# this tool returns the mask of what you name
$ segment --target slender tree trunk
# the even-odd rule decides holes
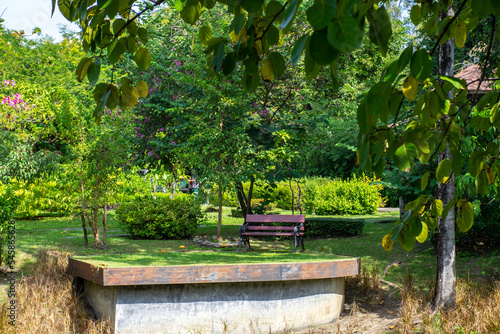
[[[433,311],[442,308],[452,307],[455,305],[456,293],[455,250],[455,205],[450,210],[446,218],[440,218],[438,222],[437,247],[437,266],[436,285],[432,303]],[[453,76],[454,50],[454,40],[449,40],[439,47],[439,72],[440,76]],[[440,197],[445,207],[455,196],[454,173],[443,187]],[[451,154],[447,145],[445,152],[439,154],[438,163],[446,159],[451,159]],[[450,6],[447,13],[448,16],[453,16],[453,11]]]
[[[220,242],[222,239],[222,217],[223,199],[223,195],[222,184],[219,183],[218,187],[219,205],[218,212],[217,231],[217,238]]]
[[[106,250],[107,242],[106,238],[107,230],[107,203],[104,203],[103,212],[103,249]]]
[[[82,223],[82,226],[84,235],[85,245],[87,248],[88,244],[88,237],[84,213],[82,208],[82,210],[80,214]]]
[[[242,182],[237,182],[235,186],[236,187],[237,195],[238,202],[241,209],[244,215],[245,215],[246,211],[246,197],[244,191]]]

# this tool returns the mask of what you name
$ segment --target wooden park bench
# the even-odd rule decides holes
[[[303,243],[304,229],[305,215],[246,215],[246,221],[239,229],[240,238],[238,251],[240,251],[243,244],[247,245],[248,249],[252,250],[249,238],[251,236],[294,236],[294,253],[299,243],[304,250],[304,241]],[[280,226],[275,226],[276,222],[280,224]]]

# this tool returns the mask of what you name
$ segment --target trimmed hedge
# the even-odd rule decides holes
[[[203,216],[200,204],[193,195],[179,194],[170,200],[170,194],[157,194],[156,200],[149,195],[138,197],[131,202],[120,204],[116,210],[116,214],[119,220],[125,225],[126,231],[136,238],[143,239],[186,239],[191,238],[195,234]]]
[[[306,218],[305,223],[305,236],[313,238],[321,238],[344,237],[356,237],[362,235],[365,222],[365,220],[346,219],[330,218]]]

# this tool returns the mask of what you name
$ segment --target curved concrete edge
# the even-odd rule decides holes
[[[84,261],[70,258],[67,269],[68,273],[104,286],[118,286],[164,284],[230,283],[239,282],[255,282],[301,280],[352,276],[360,273],[360,258],[355,258],[318,262],[273,263],[255,264],[217,265],[172,266],[164,267],[128,267],[112,268],[96,266]]]

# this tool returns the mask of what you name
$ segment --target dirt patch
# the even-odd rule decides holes
[[[292,331],[292,333],[299,334],[308,334],[313,333],[317,334],[338,333],[346,334],[355,333],[378,334],[390,332],[396,325],[398,321],[398,315],[400,304],[400,299],[395,297],[395,290],[387,287],[383,287],[378,295],[368,294],[361,292],[360,289],[346,287],[344,309],[339,319],[333,323],[325,325],[311,327],[300,331]]]

